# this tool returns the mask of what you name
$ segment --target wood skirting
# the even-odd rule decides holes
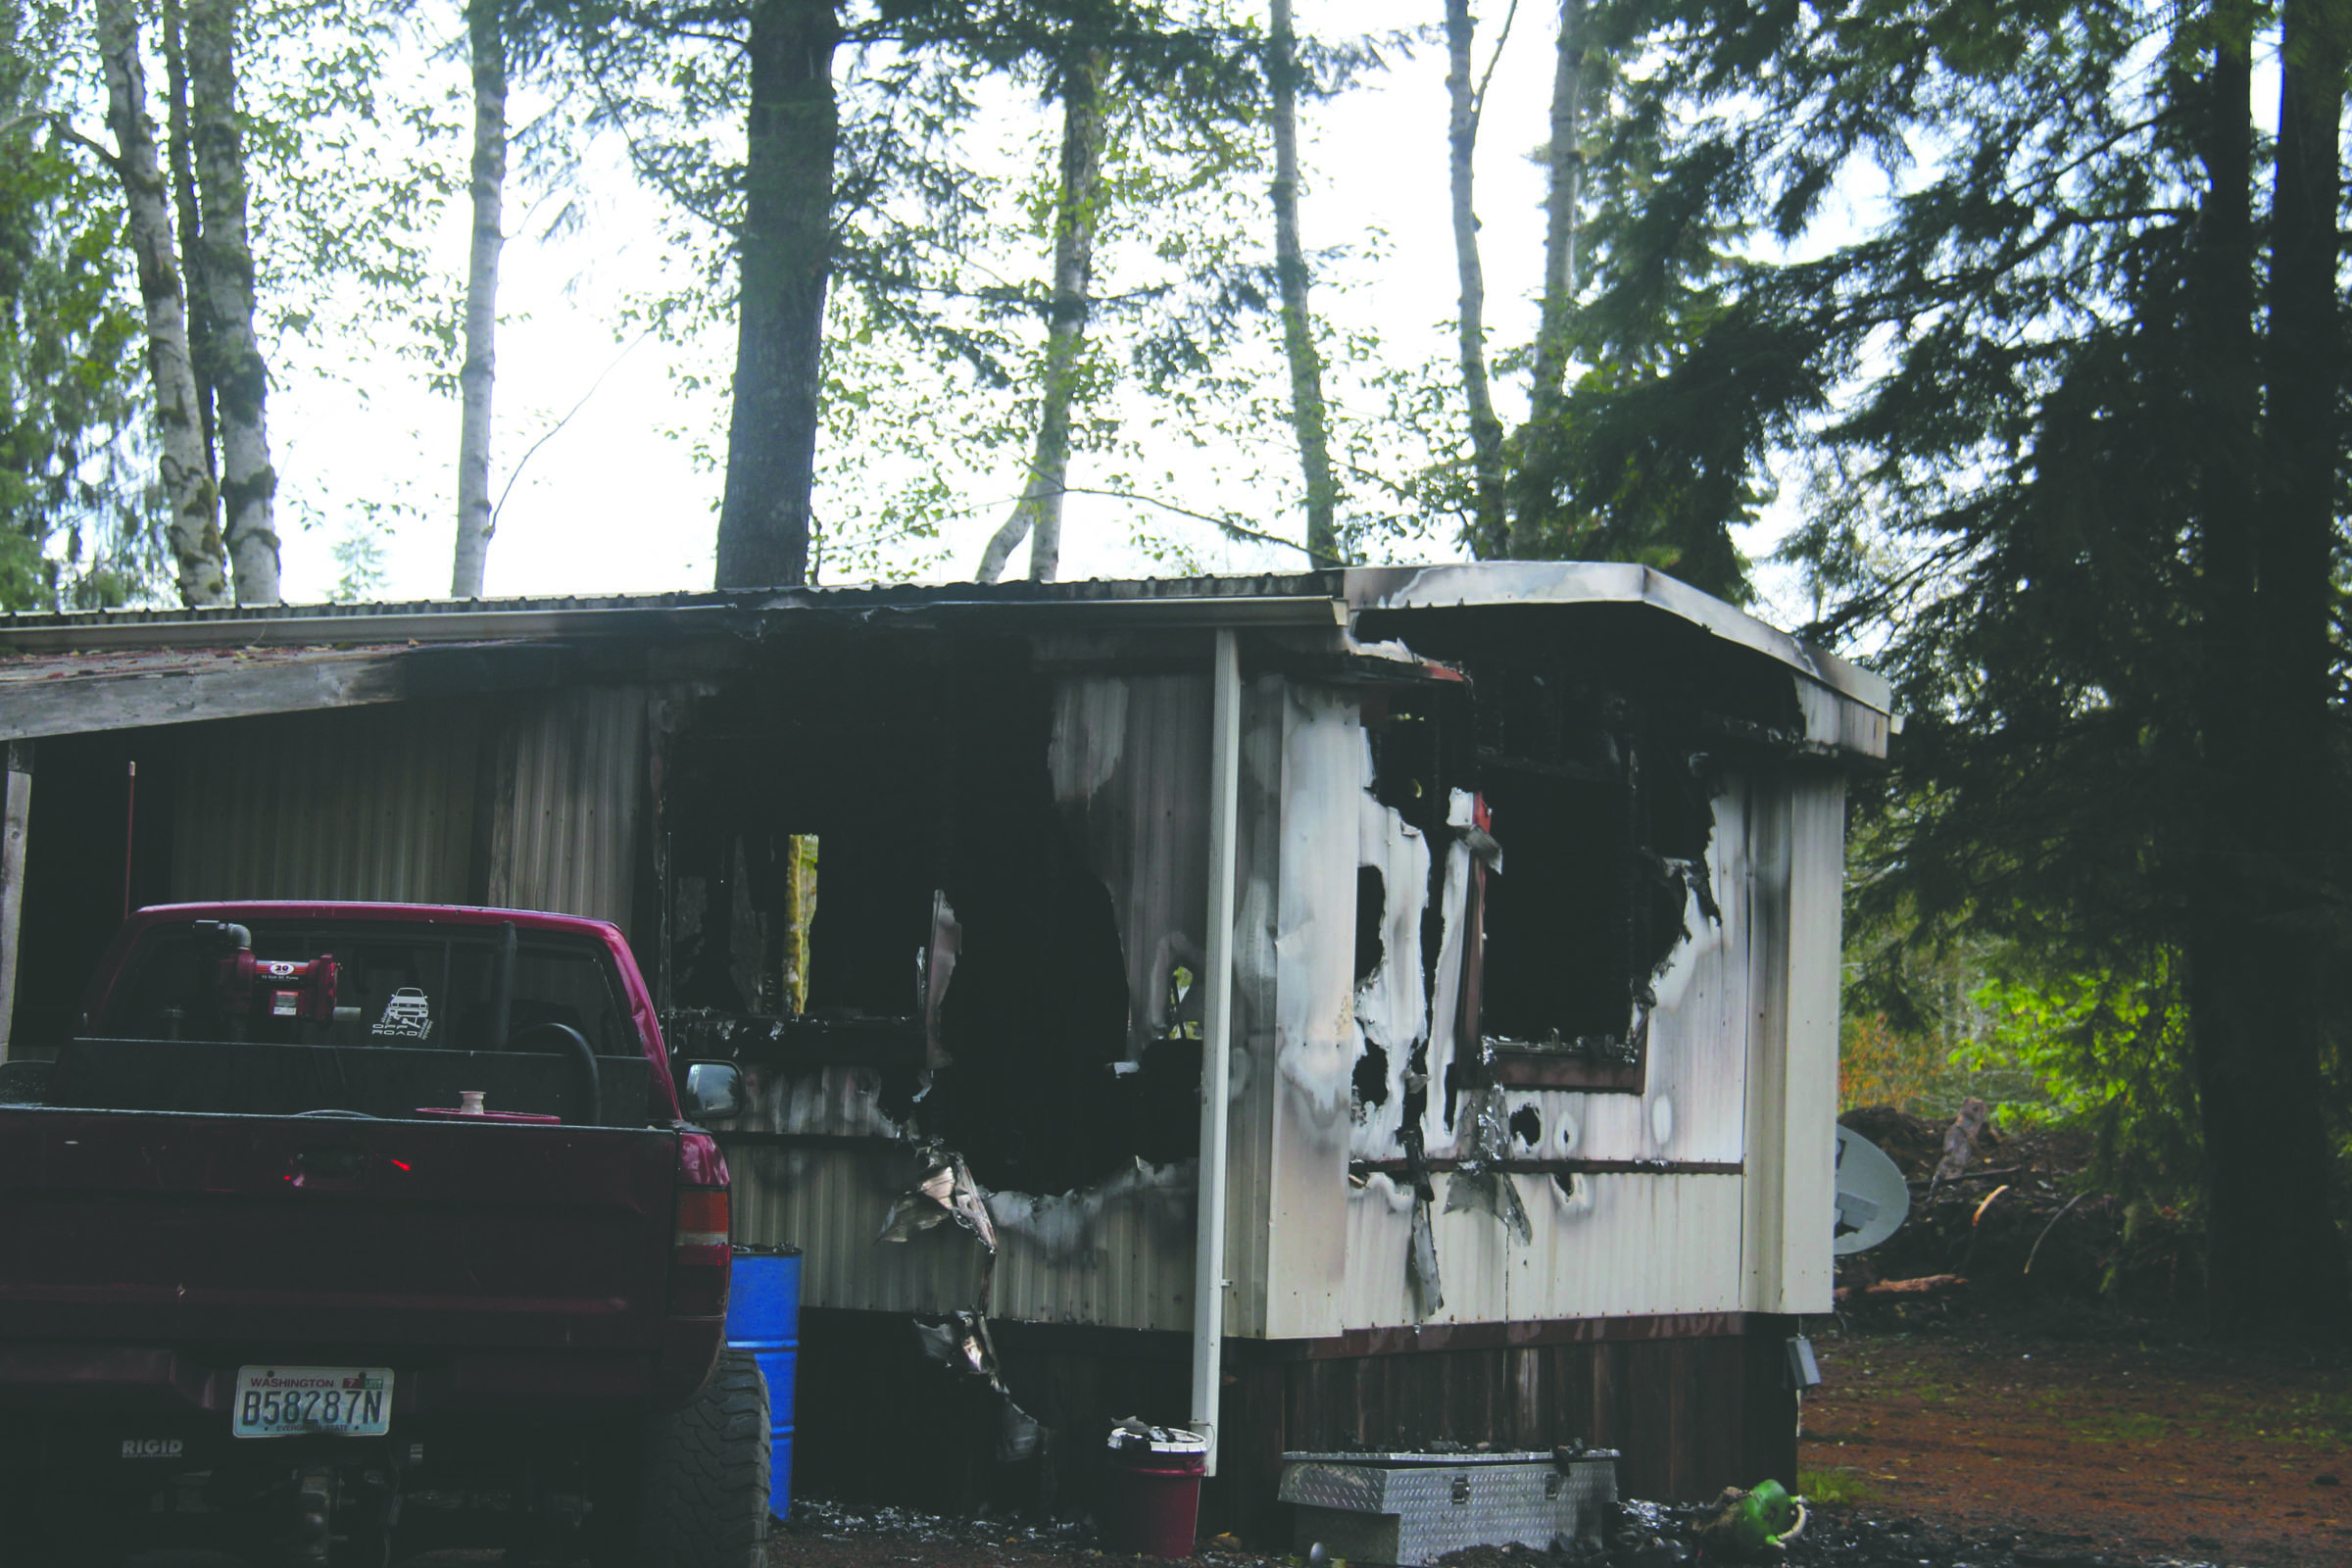
[[[1625,1496],[1694,1501],[1770,1475],[1794,1488],[1796,1401],[1787,1380],[1784,1345],[1796,1320],[1760,1314],[1704,1313],[1359,1331],[1323,1340],[1227,1342],[1220,1472],[1203,1494],[1202,1536],[1232,1530],[1256,1545],[1288,1546],[1290,1520],[1273,1496],[1285,1449],[1415,1448],[1439,1441],[1544,1449],[1575,1440],[1623,1450],[1618,1482]],[[1007,1321],[991,1325],[1006,1389],[1055,1434],[1046,1458],[1002,1465],[993,1458],[1004,1410],[991,1391],[923,1357],[906,1315],[812,1308],[804,1313],[800,1353],[796,1494],[961,1513],[987,1506],[1047,1506],[1059,1515],[1091,1513],[1102,1470],[1102,1433],[1121,1415],[1178,1424],[1186,1417],[1190,1342],[1185,1334]]]

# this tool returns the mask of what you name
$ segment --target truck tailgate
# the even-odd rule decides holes
[[[652,1349],[665,1309],[675,1185],[675,1135],[655,1129],[14,1108],[0,1111],[0,1338],[268,1342],[283,1356],[306,1345]]]

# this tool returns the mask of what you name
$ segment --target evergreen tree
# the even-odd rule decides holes
[[[1614,135],[1642,156],[1604,161],[1598,288],[1579,317],[1586,374],[1565,408],[1566,509],[1690,540],[1747,515],[1776,452],[1813,453],[1797,551],[1833,601],[1822,634],[1878,641],[1911,718],[1885,800],[1885,858],[1865,886],[1865,906],[1902,899],[1926,921],[1964,921],[2078,974],[2146,972],[2151,952],[2182,955],[2203,1152],[2211,1301],[2219,1325],[2341,1331],[2347,1296],[2333,1142],[2343,1128],[2336,977],[2346,970],[2339,484],[2345,470],[2337,158],[2347,9],[2340,0],[2285,0],[2276,33],[2254,6],[2007,0],[1962,8],[1883,0],[1755,8],[1690,0],[1595,7],[1657,65]],[[1843,243],[1823,232],[1832,192],[1875,162],[1891,186],[1881,218]],[[2259,132],[2251,62],[2275,36],[2281,64],[2280,136]]]

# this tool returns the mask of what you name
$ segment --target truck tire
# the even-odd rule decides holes
[[[636,1568],[763,1568],[767,1535],[770,1472],[768,1393],[763,1375],[750,1350],[723,1348],[712,1376],[692,1402],[652,1422],[633,1530]]]

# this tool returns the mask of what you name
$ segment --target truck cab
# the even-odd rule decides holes
[[[730,1114],[742,1090],[730,1064],[701,1064],[682,1102],[646,986],[617,929],[601,922],[528,911],[391,905],[245,903],[149,907],[127,921],[90,985],[79,1030],[48,1060],[0,1065],[0,1528],[41,1561],[110,1560],[158,1545],[232,1550],[263,1562],[374,1564],[431,1545],[489,1544],[548,1555],[748,1568],[766,1523],[765,1396],[755,1365],[723,1347],[730,1260],[726,1164],[695,1116]],[[679,1464],[710,1471],[695,1488],[676,1486]]]

